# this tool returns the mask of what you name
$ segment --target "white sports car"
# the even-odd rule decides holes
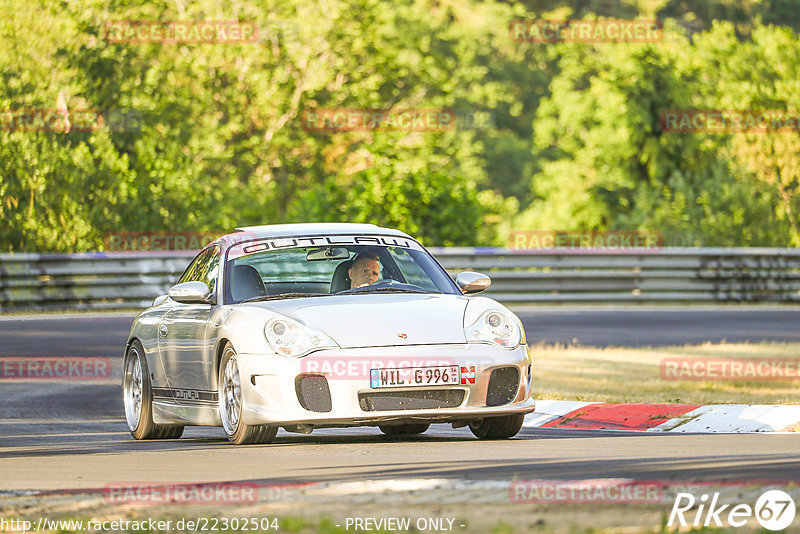
[[[378,426],[385,434],[404,435],[424,433],[431,423],[450,423],[455,427],[468,426],[477,437],[488,439],[510,438],[519,432],[525,414],[535,410],[531,392],[531,362],[522,324],[514,314],[492,299],[470,295],[490,287],[488,276],[463,271],[454,280],[418,241],[402,232],[369,224],[283,224],[242,228],[211,243],[194,258],[169,294],[160,297],[133,322],[124,357],[123,391],[126,420],[135,439],[179,438],[185,425],[221,426],[235,444],[271,442],[280,426],[291,432],[309,433],[323,427]]]

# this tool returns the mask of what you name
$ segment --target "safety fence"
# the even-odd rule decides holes
[[[467,270],[483,272],[492,277],[492,286],[485,294],[507,304],[645,302],[800,302],[800,249],[718,248],[666,248],[649,251],[615,251],[555,250],[514,251],[496,248],[431,248],[432,252],[452,275]],[[129,309],[147,307],[156,296],[165,294],[191,260],[193,253],[181,251],[152,253],[0,254],[0,311],[80,309]]]

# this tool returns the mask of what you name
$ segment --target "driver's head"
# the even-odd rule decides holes
[[[365,252],[357,255],[349,269],[348,274],[351,281],[351,289],[371,284],[379,280],[380,276],[380,263],[376,254],[369,252]]]

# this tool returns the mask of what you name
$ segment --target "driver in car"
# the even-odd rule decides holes
[[[349,269],[348,274],[351,281],[351,289],[367,286],[376,282],[380,279],[380,264],[377,255],[367,252],[357,255]]]

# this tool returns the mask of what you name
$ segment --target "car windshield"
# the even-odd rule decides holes
[[[285,246],[288,240],[266,240],[255,243],[246,243],[230,248],[226,267],[226,303],[235,303],[249,301],[341,294],[398,293],[434,293],[461,294],[451,278],[419,244],[404,240],[390,240],[388,244],[353,244],[365,238],[351,238],[353,243],[339,235],[336,240],[328,239],[332,244],[317,240],[310,246]],[[297,240],[289,240],[291,244],[299,244]]]

